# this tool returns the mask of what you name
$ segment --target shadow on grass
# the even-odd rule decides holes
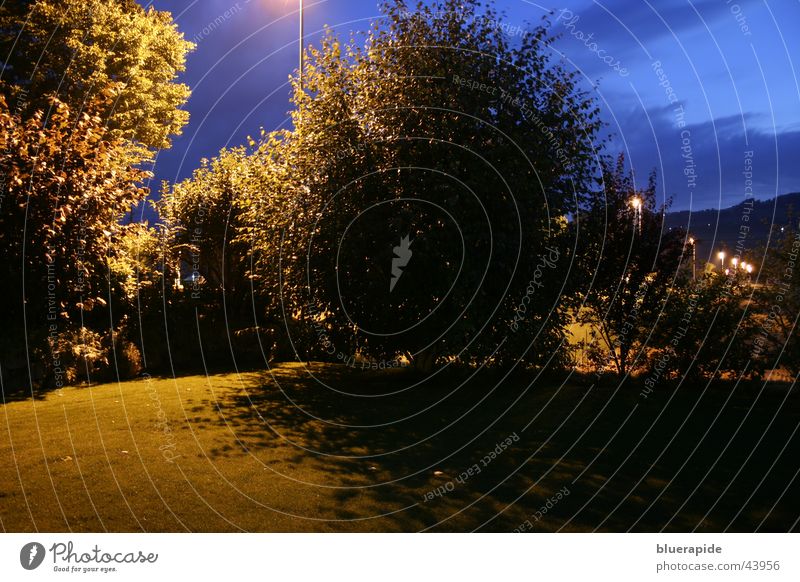
[[[339,365],[281,365],[216,403],[218,422],[227,425],[239,444],[221,443],[212,454],[229,456],[237,447],[257,456],[260,451],[292,447],[291,464],[316,471],[338,487],[321,502],[320,514],[347,521],[349,530],[371,521],[370,528],[391,531],[511,531],[527,522],[525,529],[536,531],[755,531],[790,531],[798,518],[798,427],[800,416],[797,399],[778,390],[757,396],[758,388],[721,384],[701,395],[702,387],[683,387],[641,397],[635,384],[619,389],[541,382],[519,377],[499,383],[499,375],[484,373],[462,384],[462,378],[451,375],[420,383],[406,371],[362,372]],[[512,434],[520,438],[495,453],[491,453]],[[560,489],[570,494],[548,502]]]

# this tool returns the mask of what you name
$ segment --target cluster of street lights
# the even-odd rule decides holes
[[[720,268],[724,270],[725,274],[729,275],[731,271],[735,272],[739,269],[751,275],[754,269],[753,265],[741,260],[735,256],[730,259],[730,267],[726,269],[725,265],[726,251],[718,251],[717,256],[720,262]],[[640,235],[642,228],[642,210],[643,204],[642,199],[638,196],[633,196],[629,202],[634,212],[633,218],[634,224],[634,228]],[[692,278],[696,279],[696,242],[695,238],[690,236],[687,241],[691,247],[692,253]]]
[[[741,260],[736,256],[731,257],[728,268],[725,267],[725,259],[727,255],[725,251],[718,251],[717,256],[720,262],[720,268],[724,269],[724,273],[727,275],[738,270],[745,272],[749,275],[753,273],[754,267],[751,263]],[[687,241],[691,248],[692,256],[692,278],[696,279],[696,239],[690,235],[687,240]]]
[[[753,271],[753,265],[744,261],[740,261],[738,257],[735,256],[730,259],[730,264],[733,270],[739,269],[745,271],[750,275]],[[720,261],[720,267],[725,269],[726,275],[730,274],[731,268],[725,268],[725,260],[726,254],[724,251],[720,251],[717,253],[717,257]]]

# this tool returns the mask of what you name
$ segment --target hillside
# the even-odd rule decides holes
[[[800,210],[800,192],[782,195],[774,199],[753,201],[752,208],[748,220],[742,218],[747,215],[747,203],[743,202],[725,209],[708,209],[700,211],[691,211],[687,210],[668,213],[666,217],[666,228],[686,228],[698,242],[697,257],[698,262],[707,260],[710,255],[722,249],[730,251],[736,248],[741,225],[750,226],[744,244],[745,251],[744,256],[766,243],[772,223],[780,228],[788,226],[792,216],[796,216]]]

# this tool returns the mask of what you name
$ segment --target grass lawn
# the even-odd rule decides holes
[[[532,381],[530,377],[503,378],[495,372],[473,377],[440,376],[416,386],[406,371],[363,372],[329,364],[282,364],[271,371],[147,380],[62,389],[35,400],[16,400],[0,407],[0,528],[9,531],[511,531],[525,523],[529,531],[723,531],[797,531],[800,514],[800,401],[788,386],[684,386],[641,397],[636,386],[595,387],[586,382]],[[511,444],[491,452],[511,435]]]

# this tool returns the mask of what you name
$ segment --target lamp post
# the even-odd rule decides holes
[[[724,251],[720,251],[717,255],[720,261],[720,264],[721,268],[724,267],[724,261],[726,254]]]
[[[634,225],[639,234],[641,235],[642,223],[641,208],[642,204],[642,200],[638,196],[634,196],[630,202],[634,210]]]
[[[692,279],[695,280],[696,278],[696,248],[695,241],[694,237],[689,237],[688,241],[691,246],[692,252]]]
[[[299,84],[301,92],[303,89],[303,49],[304,27],[304,21],[303,0],[299,0]]]

